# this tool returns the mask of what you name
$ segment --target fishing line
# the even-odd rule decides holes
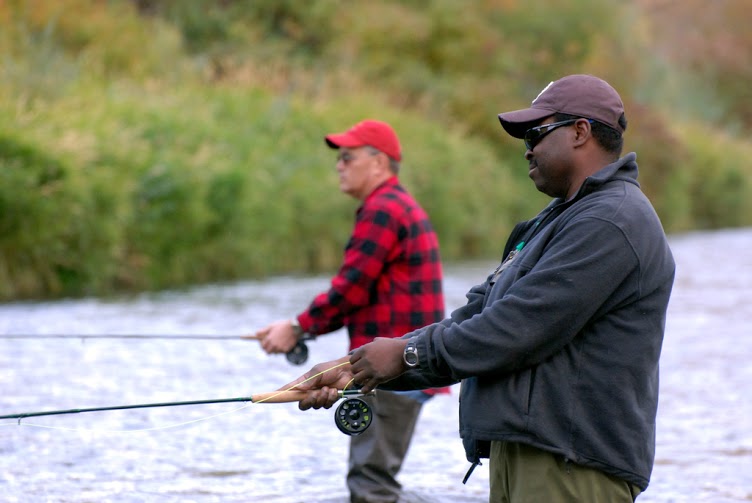
[[[5,423],[0,426],[20,426],[33,427],[45,429],[84,433],[139,433],[163,430],[179,427],[208,420],[240,411],[252,405],[249,403],[238,408],[198,419],[172,424],[161,426],[146,428],[121,430],[99,429],[75,428],[53,426],[19,421],[18,423]]]
[[[82,433],[141,433],[169,429],[210,420],[218,417],[235,413],[247,408],[251,405],[266,402],[274,403],[274,399],[293,390],[299,386],[321,375],[344,365],[348,365],[350,361],[345,361],[322,371],[289,388],[269,393],[257,401],[253,401],[252,397],[245,397],[233,399],[229,399],[225,401],[245,401],[250,402],[235,409],[188,421],[167,425],[139,429],[113,430],[90,428],[74,428],[51,426],[34,423],[22,422],[25,417],[37,415],[61,415],[67,413],[85,412],[86,410],[55,411],[38,413],[17,414],[17,422],[0,424],[0,426],[22,426]],[[114,410],[134,408],[146,408],[150,405],[138,406],[128,406],[105,408],[99,410]],[[345,396],[348,387],[355,379],[351,379],[341,392],[341,396]],[[180,405],[189,403],[173,403],[173,405]],[[160,404],[153,404],[154,408],[160,406]],[[211,400],[203,402],[211,403]],[[167,406],[171,404],[161,404]]]
[[[163,334],[0,334],[0,340],[22,339],[20,340],[67,339],[78,340],[83,343],[87,340],[102,340],[106,339],[119,340],[198,340],[202,341],[209,340],[252,340],[261,341],[262,337],[251,334],[238,335],[224,334],[215,335],[201,334],[177,334],[173,335]],[[314,339],[310,333],[304,333],[299,339],[293,348],[285,354],[287,361],[294,365],[302,365],[307,361],[309,352],[306,342]]]
[[[44,339],[72,339],[77,340],[100,339],[159,339],[164,340],[173,339],[177,340],[181,339],[194,340],[258,340],[255,336],[244,334],[231,335],[233,334],[219,334],[215,335],[205,334],[0,334],[0,340],[5,339],[39,340]]]

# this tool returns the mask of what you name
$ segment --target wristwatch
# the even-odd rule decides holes
[[[303,331],[299,323],[298,319],[295,317],[290,320],[290,321],[293,331],[294,334],[297,339],[300,339],[303,334]]]
[[[418,366],[419,360],[416,345],[414,341],[408,341],[404,349],[403,358],[406,365],[411,368],[414,368]]]

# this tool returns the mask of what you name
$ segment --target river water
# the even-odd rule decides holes
[[[333,410],[299,412],[295,404],[233,403],[108,411],[0,421],[0,502],[313,502],[346,503],[345,479],[348,438],[334,426]],[[38,338],[42,335],[138,334],[224,336],[248,333],[272,320],[291,316],[327,285],[327,276],[285,277],[104,300],[96,299],[0,304],[0,415],[50,410],[241,397],[278,388],[316,363],[346,354],[346,336],[342,331],[310,342],[310,360],[304,367],[292,366],[282,356],[266,356],[254,341],[235,340]],[[718,503],[752,501],[752,306],[752,229],[673,235],[671,241],[677,262],[677,278],[670,306],[662,360],[656,463],[649,489],[637,500],[641,503],[702,501]],[[426,404],[400,478],[406,489],[405,502],[476,503],[488,501],[488,466],[479,467],[465,486],[461,481],[468,467],[458,435],[457,388],[451,395],[438,396]],[[445,266],[448,309],[463,304],[466,290],[483,279],[496,264],[477,262]]]

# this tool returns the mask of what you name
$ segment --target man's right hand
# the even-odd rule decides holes
[[[292,325],[291,320],[281,320],[273,323],[257,331],[251,338],[259,340],[262,348],[267,354],[284,353],[288,353],[294,348],[298,341],[298,335]]]

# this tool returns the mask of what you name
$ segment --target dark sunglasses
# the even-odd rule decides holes
[[[536,145],[548,134],[557,128],[575,123],[575,122],[581,118],[576,118],[539,126],[528,129],[524,136],[524,141],[525,145],[528,150],[533,150]],[[592,124],[592,119],[586,119]]]

